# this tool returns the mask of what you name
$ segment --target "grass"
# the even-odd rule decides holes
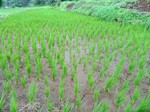
[[[62,2],[59,8],[59,9],[64,10],[68,10],[68,6],[71,4],[73,4],[73,5],[70,9],[69,7],[69,11],[81,14],[97,17],[104,20],[109,21],[116,21],[125,23],[134,24],[138,24],[143,25],[147,27],[148,26],[149,28],[150,24],[150,20],[149,16],[150,14],[148,13],[141,12],[136,10],[126,9],[127,8],[122,8],[122,6],[125,6],[127,2],[134,2],[138,0],[106,0],[107,1],[101,0],[96,0],[94,1],[83,1],[73,2]]]
[[[23,102],[25,106],[30,104],[34,108],[38,107],[43,110],[42,106],[47,107],[44,111],[60,111],[64,112],[75,111],[81,111],[106,112],[114,108],[115,110],[128,112],[129,110],[134,111],[144,109],[144,106],[150,106],[148,102],[150,98],[149,96],[149,92],[144,92],[145,89],[149,90],[148,86],[143,86],[143,84],[148,85],[148,78],[149,71],[148,67],[150,44],[150,30],[143,26],[130,24],[104,21],[94,17],[85,16],[69,12],[64,12],[48,7],[44,8],[39,8],[26,10],[21,13],[16,13],[0,21],[0,72],[0,76],[3,83],[2,87],[4,90],[4,95],[0,96],[0,106],[3,111],[13,111],[11,112],[19,111],[21,102]]]

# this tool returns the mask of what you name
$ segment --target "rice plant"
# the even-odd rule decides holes
[[[26,76],[24,74],[24,76],[20,78],[21,83],[23,88],[25,88],[26,82]]]
[[[50,101],[47,101],[47,109],[48,111],[52,111],[53,107],[54,107],[54,103]]]
[[[114,78],[112,77],[108,77],[105,84],[105,90],[109,92],[110,88],[112,87],[114,82]]]
[[[50,94],[50,89],[47,85],[44,90],[45,95],[47,98]]]
[[[49,81],[49,79],[47,75],[45,75],[44,78],[44,84],[47,85],[48,85]]]
[[[5,70],[5,75],[8,80],[11,80],[12,78],[12,74],[9,70]]]
[[[30,83],[28,87],[28,91],[27,95],[28,99],[31,104],[34,103],[36,96],[38,88],[37,84],[36,86],[34,82],[34,81]]]
[[[100,68],[99,79],[100,80],[102,80],[103,76],[104,76],[106,71],[105,70],[103,67],[101,70]]]
[[[3,84],[4,90],[8,92],[10,90],[11,86],[11,81],[10,80],[8,81],[4,81]]]
[[[130,103],[129,102],[125,108],[124,107],[124,112],[132,112],[132,107]]]
[[[52,77],[53,81],[56,79],[57,75],[56,64],[58,63],[56,61],[52,61]]]
[[[135,87],[136,86],[138,86],[139,85],[141,81],[145,71],[144,72],[144,68],[143,70],[139,71],[136,76],[134,80]]]
[[[76,98],[76,104],[78,108],[81,106],[81,96],[78,94]]]
[[[18,107],[17,100],[16,90],[13,88],[11,92],[10,106],[10,112],[17,112],[18,111]]]
[[[31,72],[31,66],[30,62],[27,61],[26,68],[27,73],[30,78]]]
[[[94,102],[98,102],[99,98],[100,90],[96,89],[94,91],[94,96],[93,94],[94,100]]]
[[[59,92],[59,99],[62,100],[63,99],[64,91],[64,82],[65,84],[64,80],[61,80],[59,87],[58,94]]]
[[[140,96],[140,92],[138,88],[136,87],[133,93],[132,98],[132,102],[133,104],[137,101]]]
[[[125,92],[124,91],[120,91],[117,95],[116,100],[116,102],[115,102],[117,106],[120,106],[125,100]]]
[[[17,112],[18,111],[17,108],[18,110],[18,105],[16,99],[15,100],[13,96],[10,100],[10,112]]]
[[[98,105],[97,102],[94,106],[94,107],[92,112],[107,112],[109,108],[109,106],[106,101],[101,101]]]
[[[5,98],[4,100],[5,96],[5,93],[3,91],[0,97],[0,110],[4,109],[3,108],[4,102]]]
[[[136,61],[132,58],[130,58],[128,70],[128,74],[131,74],[133,70],[134,70],[136,65]]]
[[[74,84],[74,92],[75,96],[77,96],[79,92],[79,86],[78,81],[75,77]]]
[[[67,100],[63,106],[62,108],[62,112],[69,112],[70,108],[69,101]]]
[[[14,77],[17,84],[18,84],[19,80],[19,71],[15,70]]]
[[[73,81],[75,77],[75,73],[76,73],[74,69],[71,71],[71,78]]]

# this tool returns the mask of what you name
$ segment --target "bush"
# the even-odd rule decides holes
[[[2,7],[2,0],[0,0],[0,7]]]

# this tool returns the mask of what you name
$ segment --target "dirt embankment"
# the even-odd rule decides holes
[[[144,0],[139,0],[136,2],[129,2],[124,6],[121,7],[123,8],[134,9],[144,12],[150,12],[150,1]],[[75,4],[76,3],[71,3],[67,5],[66,9],[68,10],[72,9],[72,8]],[[79,4],[78,8],[79,7],[84,4],[86,3],[84,2],[79,3]],[[95,4],[91,2],[90,4]],[[98,5],[97,2],[96,5]]]
[[[140,0],[136,2],[128,2],[126,7],[125,5],[125,7],[130,9],[134,9],[144,12],[150,12],[150,1],[144,0]]]

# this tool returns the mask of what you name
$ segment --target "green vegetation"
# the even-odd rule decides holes
[[[133,24],[138,24],[143,25],[147,27],[150,26],[150,14],[148,13],[142,12],[135,10],[128,9],[126,8],[122,8],[128,5],[127,2],[133,2],[138,0],[105,0],[96,0],[94,1],[87,1],[71,2],[65,1],[67,2],[62,2],[59,8],[62,10],[65,10],[73,12],[90,16],[98,17],[99,18],[108,21],[114,21]]]
[[[38,88],[37,85],[36,86],[34,82],[33,82],[29,85],[28,89],[28,93],[27,96],[29,101],[31,104],[34,103],[36,96]]]
[[[4,101],[5,93],[3,92],[0,97],[0,110],[2,110],[4,103]]]
[[[58,111],[67,112],[74,111],[76,112],[81,111],[85,112],[89,111],[96,112],[119,111],[132,112],[144,112],[150,105],[149,103],[150,99],[150,89],[148,92],[149,76],[149,70],[150,34],[150,29],[147,28],[141,25],[136,25],[111,21],[105,21],[98,18],[81,15],[70,12],[65,12],[49,7],[32,8],[21,12],[15,13],[0,21],[0,80],[3,84],[0,87],[3,91],[0,97],[0,109],[3,111],[17,112],[21,109],[30,109],[30,107],[35,111]],[[41,110],[46,106],[45,110]]]

